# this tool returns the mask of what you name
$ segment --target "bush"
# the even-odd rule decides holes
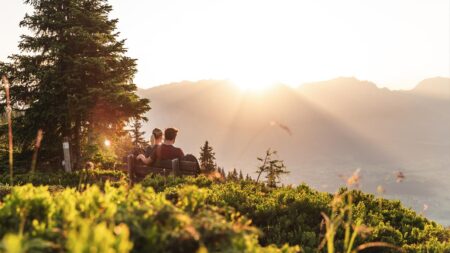
[[[14,185],[19,185],[32,184],[36,186],[44,185],[48,185],[68,187],[77,187],[83,184],[94,184],[103,185],[107,180],[114,184],[126,183],[128,180],[127,176],[122,171],[110,170],[83,170],[81,171],[77,171],[70,173],[63,172],[55,173],[46,173],[42,172],[18,174],[14,174],[13,181]],[[9,174],[2,174],[0,177],[0,184],[6,185],[10,184]],[[1,188],[0,193],[1,195]]]
[[[223,208],[229,208],[242,214],[251,219],[253,224],[263,232],[259,240],[262,245],[274,244],[281,246],[286,243],[293,245],[301,245],[304,252],[316,252],[325,232],[321,227],[322,219],[321,212],[329,214],[331,210],[330,204],[333,198],[331,194],[318,192],[305,185],[301,185],[297,187],[287,187],[269,188],[264,185],[249,181],[230,181],[223,183],[216,183],[204,177],[192,178],[164,178],[155,177],[144,180],[143,184],[154,187],[166,193],[166,197],[174,203],[179,202],[180,186],[194,185],[205,189],[207,194],[206,203]],[[399,201],[383,200],[376,199],[373,195],[363,193],[359,191],[351,191],[354,200],[352,204],[353,214],[353,220],[361,220],[363,224],[371,227],[372,231],[366,238],[359,238],[358,243],[371,242],[387,242],[407,250],[413,249],[419,252],[441,252],[450,251],[450,231],[402,206]],[[392,252],[392,249],[384,248],[367,249],[363,252]],[[336,244],[341,245],[342,241],[337,240]],[[337,234],[342,235],[344,231],[340,230]],[[341,188],[341,192],[347,190]]]
[[[211,186],[214,182],[214,181],[202,175],[197,177],[185,176],[187,177],[176,177],[172,175],[167,176],[167,177],[159,175],[154,175],[150,174],[141,182],[141,185],[147,187],[151,187],[157,192],[162,192],[167,188],[174,187],[178,186],[179,187],[186,185],[195,185],[202,188],[206,188]]]
[[[146,251],[159,252],[210,252],[296,252],[295,248],[286,245],[301,245],[303,252],[316,252],[325,235],[322,213],[332,215],[332,205],[337,199],[330,194],[318,192],[305,185],[273,188],[250,181],[239,181],[217,182],[202,176],[197,177],[149,176],[130,190],[123,183],[124,174],[113,176],[107,172],[98,171],[85,182],[97,182],[98,186],[74,189],[65,189],[61,186],[35,187],[28,185],[21,187],[0,186],[0,194],[11,193],[0,207],[0,236],[5,236],[5,245],[16,244],[26,248],[38,246],[46,243],[61,251],[72,250],[67,235],[91,245],[100,251],[107,250],[114,252],[128,249],[131,242],[134,252]],[[365,236],[358,236],[355,246],[368,242],[386,242],[410,252],[450,252],[450,231],[404,207],[397,201],[378,199],[370,194],[340,189],[352,196],[350,220],[357,221],[369,227]],[[336,231],[334,245],[340,249],[344,244],[344,227],[339,227]],[[118,180],[115,187],[104,183],[104,175]],[[395,252],[389,248],[364,249],[364,252]],[[105,232],[96,237],[92,234],[93,230]],[[39,183],[55,182],[55,179],[47,179]],[[30,243],[31,237],[41,240]],[[95,246],[100,241],[105,241],[104,245]],[[32,182],[37,185],[37,179],[32,178]],[[113,235],[122,239],[113,240]],[[82,245],[77,250],[84,251]]]
[[[260,246],[257,239],[259,234],[258,229],[250,225],[250,221],[242,215],[232,211],[205,204],[204,200],[208,194],[207,190],[194,186],[180,187],[179,192],[179,201],[175,204],[167,200],[164,193],[155,193],[152,188],[145,188],[139,185],[128,190],[123,186],[113,187],[108,184],[102,190],[97,186],[90,186],[81,192],[71,189],[51,193],[46,186],[35,187],[28,183],[27,185],[13,187],[0,208],[0,235],[2,239],[1,247],[5,252],[15,247],[21,251],[25,249],[39,251],[38,245],[48,245],[44,252],[150,252],[196,252],[200,250],[214,252],[298,252],[299,248],[285,245],[280,248],[272,245],[267,247]],[[41,243],[32,243],[30,238],[37,240]]]

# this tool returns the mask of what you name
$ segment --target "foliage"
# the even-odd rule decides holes
[[[241,170],[239,170],[239,173],[235,167],[232,171],[229,171],[226,177],[227,180],[237,181],[240,180],[251,180],[251,179],[247,174],[247,176],[245,179]],[[224,175],[225,175],[225,172],[222,170],[220,173]]]
[[[298,252],[300,248],[287,246],[277,247],[273,245],[265,247],[260,246],[257,239],[259,234],[258,230],[250,224],[250,220],[234,211],[209,205],[205,201],[209,192],[206,188],[200,189],[195,186],[180,187],[177,192],[178,199],[175,203],[167,200],[164,193],[156,193],[150,188],[144,188],[138,185],[129,190],[124,187],[112,187],[106,184],[102,191],[98,186],[87,187],[82,193],[71,188],[51,194],[46,186],[35,187],[28,185],[12,188],[11,194],[5,197],[0,209],[0,233],[2,252],[24,252],[32,248],[36,251],[43,245],[47,245],[45,252],[200,252]],[[40,244],[32,241],[39,240]]]
[[[42,153],[46,159],[60,156],[60,146],[53,143],[62,143],[63,137],[68,137],[72,146],[75,167],[81,168],[83,160],[81,156],[85,145],[98,145],[102,138],[123,134],[123,127],[130,117],[139,116],[149,109],[148,100],[139,98],[135,93],[136,87],[132,80],[136,70],[136,60],[125,56],[126,50],[123,40],[119,40],[116,30],[118,19],[109,19],[108,15],[113,9],[105,0],[82,1],[76,0],[50,1],[39,0],[24,0],[35,9],[31,15],[26,15],[20,25],[29,29],[31,34],[23,35],[19,45],[22,54],[11,56],[11,64],[2,64],[2,71],[9,75],[11,83],[11,99],[16,111],[23,112],[23,116],[14,119],[16,143],[26,150],[30,148],[38,129],[42,129],[44,133]]]
[[[207,140],[204,144],[200,149],[201,151],[199,160],[201,169],[206,172],[210,173],[216,170],[217,166],[215,162],[215,154],[212,147]]]
[[[227,180],[229,180],[235,181],[239,180],[239,173],[238,173],[236,168],[232,169],[234,170],[228,172],[227,177],[226,176]]]
[[[121,244],[125,250],[132,242],[134,251],[145,251],[151,247],[157,251],[178,252],[182,248],[189,252],[200,250],[231,252],[246,248],[245,252],[263,252],[280,249],[293,250],[285,245],[301,245],[303,252],[315,252],[333,230],[333,248],[341,253],[343,249],[352,250],[365,244],[378,242],[378,246],[391,244],[408,252],[446,252],[450,250],[450,231],[402,206],[399,201],[381,200],[370,194],[365,194],[360,191],[343,189],[335,196],[315,191],[305,185],[273,188],[261,183],[247,180],[241,180],[221,182],[202,176],[197,177],[149,176],[128,192],[124,187],[126,178],[115,178],[106,171],[91,172],[99,175],[84,179],[75,173],[52,177],[38,173],[33,176],[16,175],[16,183],[31,182],[36,185],[47,184],[56,186],[32,188],[29,184],[25,190],[14,192],[18,187],[0,186],[0,197],[11,193],[0,207],[0,237],[9,234],[4,239],[4,245],[18,245],[25,248],[47,245],[54,247],[69,247],[68,239],[60,240],[43,220],[55,221],[52,215],[55,203],[61,201],[74,208],[89,208],[90,212],[79,217],[80,223],[63,229],[77,240],[94,245],[99,241],[109,242],[96,246],[102,252],[103,246],[114,247]],[[392,248],[369,248],[362,252],[398,252]],[[80,179],[88,184],[96,183],[105,189],[105,194],[96,187],[80,187]],[[108,179],[116,180],[118,188],[113,188],[103,182]],[[66,189],[58,184],[79,188],[82,192]],[[92,229],[103,232],[96,239]],[[26,223],[21,220],[23,216],[32,217]],[[123,230],[123,238],[119,240],[117,232]],[[94,227],[88,217],[95,217]],[[8,177],[4,176],[0,179],[8,183]],[[59,220],[63,225],[72,223]],[[325,221],[320,214],[327,214]],[[108,196],[109,192],[114,192],[114,196]],[[70,218],[68,213],[61,216]],[[330,230],[331,222],[335,228]],[[130,240],[125,239],[128,232]],[[6,212],[9,218],[2,216]],[[121,172],[114,172],[118,177]],[[327,251],[325,246],[321,252]]]
[[[126,175],[122,171],[106,170],[83,170],[81,171],[77,171],[70,173],[63,172],[59,173],[43,173],[41,172],[35,173],[15,174],[13,179],[14,185],[19,185],[32,184],[36,186],[43,185],[65,187],[78,187],[82,185],[94,184],[103,185],[109,180],[112,184],[125,184],[128,180]],[[8,174],[0,174],[0,184],[7,185],[10,183]],[[1,189],[0,191],[0,195],[3,196]]]
[[[357,245],[358,236],[364,238],[371,233],[372,229],[363,224],[363,219],[359,216],[354,222],[353,217],[353,192],[349,191],[345,191],[341,193],[336,193],[331,202],[331,214],[321,213],[324,218],[325,232],[324,238],[319,248],[322,248],[326,244],[328,253],[341,252],[352,253],[360,251],[364,249],[380,247],[381,248],[386,248],[395,249],[400,252],[400,248],[386,242],[369,242]],[[340,244],[335,243],[339,241],[337,237],[340,227],[344,230]]]
[[[300,245],[304,252],[316,252],[326,233],[325,228],[321,225],[324,221],[321,213],[331,214],[336,201],[332,195],[315,191],[305,185],[294,187],[289,186],[272,188],[260,183],[244,180],[222,182],[216,182],[205,177],[189,178],[171,178],[149,177],[144,180],[143,185],[157,187],[158,191],[164,191],[171,201],[177,201],[177,189],[191,184],[208,190],[207,204],[225,208],[232,208],[252,220],[252,224],[259,228],[263,233],[259,240],[262,245],[276,244],[280,246],[286,243],[293,245]],[[345,220],[336,230],[335,249],[344,249],[346,228],[354,229],[359,224],[357,229],[358,235],[355,239],[354,246],[370,242],[380,242],[389,243],[410,252],[445,252],[450,250],[450,231],[402,206],[399,201],[383,200],[380,207],[380,200],[373,195],[354,190],[350,192],[343,188],[340,193],[348,192],[352,197],[351,207],[352,211],[350,223],[348,211],[350,207],[345,207]],[[362,252],[398,252],[393,248],[374,248],[365,250]],[[365,234],[362,238],[362,232],[371,231]]]
[[[97,187],[83,187],[81,192],[57,186],[50,188],[25,186],[27,190],[14,191],[22,188],[0,187],[3,196],[11,192],[0,208],[0,233],[0,237],[9,234],[4,239],[5,244],[19,241],[23,247],[37,247],[43,243],[66,249],[70,248],[67,237],[60,239],[55,231],[64,231],[80,241],[91,244],[102,252],[106,247],[113,248],[112,252],[117,252],[120,244],[124,250],[132,243],[134,251],[173,252],[215,251],[226,252],[263,252],[295,251],[285,245],[301,245],[303,252],[316,252],[329,230],[322,226],[324,221],[321,212],[330,217],[329,221],[338,222],[340,226],[335,226],[334,248],[341,252],[343,248],[354,249],[366,243],[383,242],[402,248],[408,252],[445,252],[450,250],[450,231],[402,206],[398,201],[382,200],[380,205],[379,199],[359,191],[343,189],[335,196],[315,191],[304,185],[296,187],[270,187],[264,184],[246,180],[220,182],[203,176],[195,177],[149,176],[134,188],[127,190],[122,183],[116,188],[103,184],[103,192]],[[397,252],[390,248],[373,248],[362,252]],[[70,210],[55,211],[56,202]],[[92,229],[103,232],[95,237]],[[24,223],[20,217],[31,217]],[[101,245],[95,246],[97,241],[106,241]],[[55,219],[55,213],[65,212]],[[41,239],[36,242],[29,242],[32,238]],[[106,179],[92,178],[89,182]],[[121,239],[116,237],[123,232]],[[346,196],[352,196],[351,202]],[[89,232],[84,226],[90,226]],[[77,185],[72,180],[69,184]],[[78,210],[73,215],[71,210]],[[22,226],[23,234],[19,234]]]
[[[136,118],[133,118],[131,124],[131,128],[129,131],[131,135],[133,145],[135,149],[144,148],[148,145],[144,138],[145,132],[140,130],[142,129],[142,121],[144,120],[138,117],[134,117]]]
[[[220,177],[225,178],[226,178],[226,176],[224,168],[218,167],[218,170],[217,168],[219,175],[220,173]]]
[[[269,149],[266,152],[266,153],[264,158],[256,158],[262,163],[258,168],[258,169],[256,173],[258,173],[257,182],[259,181],[260,176],[264,173],[266,174],[267,184],[268,186],[272,187],[276,187],[277,183],[279,183],[281,174],[288,174],[289,172],[286,168],[283,161],[277,159],[273,157],[277,155],[277,151],[276,151]]]
[[[145,187],[151,187],[157,192],[163,192],[166,188],[177,187],[181,187],[187,185],[194,185],[201,188],[207,188],[211,187],[214,183],[214,181],[204,176],[194,177],[178,177],[171,175],[167,176],[167,177],[159,175],[148,175],[142,182],[141,180],[141,185]]]

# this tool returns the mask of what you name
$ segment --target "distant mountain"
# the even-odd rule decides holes
[[[261,156],[268,147],[279,151],[279,155],[286,163],[292,174],[284,178],[284,183],[297,183],[306,182],[321,190],[333,191],[344,182],[339,177],[348,175],[357,168],[362,168],[363,190],[375,192],[377,185],[383,185],[390,197],[398,197],[418,210],[425,204],[429,206],[430,217],[450,225],[450,198],[450,172],[450,99],[443,95],[450,80],[446,78],[436,78],[424,80],[415,89],[408,91],[394,91],[378,88],[374,83],[353,78],[338,78],[333,80],[306,84],[296,89],[280,84],[263,91],[243,91],[225,81],[211,80],[170,84],[139,91],[139,95],[151,99],[152,110],[147,115],[150,120],[145,129],[149,134],[152,128],[174,126],[181,130],[177,144],[188,153],[198,154],[199,148],[205,140],[209,140],[215,149],[218,164],[228,169],[237,168],[250,175],[256,170],[257,156]],[[401,170],[406,176],[406,181],[396,184],[395,174]]]
[[[432,78],[424,80],[417,85],[414,89],[413,91],[415,94],[435,97],[436,98],[446,99],[450,99],[450,79],[448,78],[436,77],[437,78]]]

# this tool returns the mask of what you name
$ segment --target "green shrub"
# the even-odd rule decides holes
[[[0,206],[0,236],[5,236],[4,246],[19,244],[23,248],[39,249],[39,245],[48,244],[57,251],[85,250],[84,244],[92,245],[99,251],[124,252],[133,244],[132,252],[294,252],[298,249],[285,245],[300,245],[303,252],[316,252],[325,235],[322,213],[330,215],[334,197],[330,194],[316,191],[305,185],[273,188],[250,181],[238,181],[218,182],[202,176],[197,177],[149,176],[130,190],[124,182],[127,178],[121,173],[106,171],[95,171],[83,178],[81,174],[60,175],[47,179],[43,176],[24,178],[36,185],[48,183],[65,182],[69,189],[60,186],[36,187],[29,185],[21,187],[0,186],[0,194],[9,194]],[[360,191],[350,191],[352,198],[350,219],[368,226],[370,231],[365,237],[356,237],[355,246],[368,242],[385,242],[404,249],[408,252],[450,252],[450,231],[402,206],[400,202],[380,199]],[[343,247],[344,228],[337,228],[334,245],[338,249]],[[389,248],[364,249],[364,252],[396,252]],[[71,239],[85,242],[78,248],[69,243]],[[78,187],[80,182],[97,183],[97,186]],[[114,187],[104,182],[108,179],[116,180]],[[90,234],[94,230],[103,231],[101,236]],[[31,238],[41,240],[32,243]],[[105,240],[105,244],[96,244]],[[349,190],[341,189],[341,193]]]
[[[18,174],[14,175],[13,181],[14,185],[32,184],[36,186],[45,185],[50,185],[66,187],[77,187],[82,184],[94,184],[103,185],[107,180],[114,184],[126,183],[128,180],[127,175],[120,171],[114,170],[83,170],[81,171],[77,171],[70,173],[61,172],[57,173],[48,173],[42,172]],[[9,174],[0,174],[0,184],[7,185],[10,183],[9,178]],[[0,195],[1,193],[1,187],[0,189]]]
[[[281,246],[286,243],[293,245],[301,245],[304,252],[316,252],[324,234],[324,230],[321,226],[322,220],[321,212],[330,214],[331,208],[332,195],[315,191],[307,186],[270,188],[263,185],[249,181],[230,181],[223,183],[216,183],[204,177],[192,178],[176,178],[148,177],[142,184],[154,187],[166,193],[166,197],[174,203],[179,203],[180,187],[188,185],[193,185],[205,189],[207,194],[206,203],[226,209],[230,208],[244,215],[251,220],[253,225],[260,229],[263,233],[258,240],[263,245],[275,244]],[[364,224],[370,227],[373,231],[365,238],[357,238],[359,244],[366,242],[386,242],[406,249],[424,247],[431,252],[450,248],[450,232],[434,222],[430,221],[411,210],[403,207],[399,201],[381,200],[370,194],[366,194],[359,191],[352,191],[353,201],[353,220],[360,220]],[[384,248],[367,249],[363,252],[392,252],[392,249]],[[343,231],[339,229],[338,234],[342,238]],[[342,241],[337,240],[336,244],[341,245]],[[437,244],[432,240],[437,239]],[[347,190],[341,188],[341,192]]]
[[[250,220],[233,211],[206,204],[205,200],[208,195],[208,190],[193,186],[179,187],[179,201],[175,204],[166,199],[165,193],[157,193],[151,188],[145,188],[139,185],[130,189],[123,186],[113,187],[107,183],[102,189],[97,186],[88,186],[82,192],[72,188],[51,193],[46,186],[35,187],[30,184],[11,188],[11,194],[5,197],[0,207],[0,237],[2,237],[2,248],[5,253],[13,250],[23,252],[32,249],[39,252],[39,246],[31,240],[38,240],[43,245],[52,246],[46,248],[45,252],[170,252],[239,252],[298,252],[299,248],[285,245],[280,248],[273,245],[266,247],[260,246],[257,239],[259,233],[258,229],[250,225]]]
[[[159,175],[148,175],[141,183],[142,186],[148,187],[152,187],[157,192],[161,192],[168,188],[173,187],[187,185],[195,185],[202,188],[206,188],[211,186],[214,182],[214,181],[202,175],[197,177],[193,177],[189,176],[178,177],[171,175],[167,176],[167,177]]]

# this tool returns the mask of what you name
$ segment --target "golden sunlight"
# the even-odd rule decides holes
[[[264,90],[273,85],[275,83],[270,81],[269,81],[258,78],[246,77],[242,77],[238,78],[234,78],[232,79],[232,83],[240,89],[246,91],[251,90],[255,91],[256,90]]]
[[[111,145],[111,141],[107,139],[105,139],[104,144],[106,147],[110,147]]]

